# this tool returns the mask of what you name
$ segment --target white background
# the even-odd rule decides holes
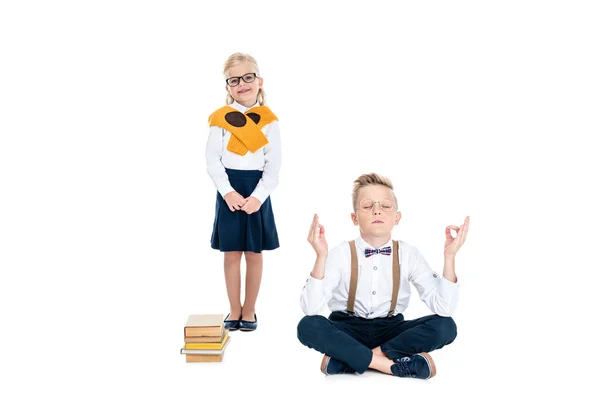
[[[6,1],[0,7],[0,282],[2,382],[1,398],[205,398],[209,393],[227,398],[390,398],[503,398],[514,395],[591,393],[598,331],[591,327],[597,317],[599,199],[597,188],[600,78],[598,7],[593,1],[326,2],[160,2],[156,1],[52,2]],[[472,216],[470,235],[456,258],[462,298],[455,317],[459,334],[453,345],[433,353],[439,374],[431,381],[403,380],[369,371],[362,376],[324,377],[319,371],[320,355],[297,342],[296,325],[302,314],[297,300],[315,257],[305,238],[313,213],[319,213],[331,246],[358,235],[350,220],[352,182],[360,173],[377,172],[393,179],[403,218],[393,235],[418,247],[434,269],[441,271],[444,227]],[[259,61],[269,105],[280,118],[283,147],[281,182],[272,197],[282,248],[264,254],[265,268],[257,309],[259,328],[255,333],[235,332],[221,364],[186,364],[179,351],[188,314],[228,312],[221,253],[209,248],[216,192],[204,168],[208,114],[225,103],[222,63],[235,51],[249,52]],[[405,317],[414,319],[429,312],[415,295]]]

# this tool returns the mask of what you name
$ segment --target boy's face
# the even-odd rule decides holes
[[[256,78],[251,83],[246,82],[242,79],[239,79],[239,84],[233,87],[226,85],[226,89],[237,102],[246,106],[252,106],[256,103],[259,89],[262,87],[263,82],[263,78]],[[235,77],[241,77],[247,74],[256,72],[256,71],[249,62],[241,62],[236,64],[227,70],[226,78]]]
[[[392,190],[385,186],[381,185],[371,185],[361,188],[357,196],[356,211],[351,216],[355,226],[359,226],[361,233],[371,236],[385,236],[390,235],[395,225],[399,223],[401,217],[401,213],[397,209]]]

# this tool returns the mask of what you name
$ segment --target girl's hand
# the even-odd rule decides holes
[[[464,224],[460,228],[456,226],[451,225],[446,227],[446,240],[444,248],[444,257],[454,257],[462,245],[465,241],[468,231],[469,227],[470,217],[466,216]],[[456,231],[456,237],[454,238],[452,237],[451,230]]]
[[[259,210],[262,204],[259,200],[254,197],[251,196],[245,199],[245,205],[240,209],[248,214],[251,214]]]
[[[246,204],[246,200],[237,192],[233,191],[228,193],[224,196],[224,200],[225,200],[230,210],[231,211],[240,210]]]
[[[326,257],[328,253],[328,246],[325,237],[325,231],[323,226],[319,224],[318,214],[315,214],[309,232],[307,240],[311,245],[317,254],[317,257]]]

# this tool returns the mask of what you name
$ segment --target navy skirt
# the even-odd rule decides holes
[[[232,251],[248,251],[259,253],[265,250],[272,250],[280,247],[271,202],[269,197],[262,203],[258,211],[249,215],[241,210],[231,211],[221,195],[217,191],[215,215],[211,240],[211,247],[223,252]],[[242,170],[226,169],[230,184],[244,198],[250,196],[256,187],[262,176],[263,172],[258,170]]]

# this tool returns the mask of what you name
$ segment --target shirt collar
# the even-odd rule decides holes
[[[368,248],[370,249],[374,249],[374,247],[369,244],[360,236],[356,239],[356,243],[358,247],[362,250],[364,250]],[[386,246],[391,246],[393,242],[391,238],[388,242],[380,247],[378,248],[388,247]]]
[[[234,101],[230,106],[243,113],[245,113],[248,109],[259,106],[260,105],[258,101],[254,105],[250,107],[246,107],[243,105],[242,105],[236,101]]]

